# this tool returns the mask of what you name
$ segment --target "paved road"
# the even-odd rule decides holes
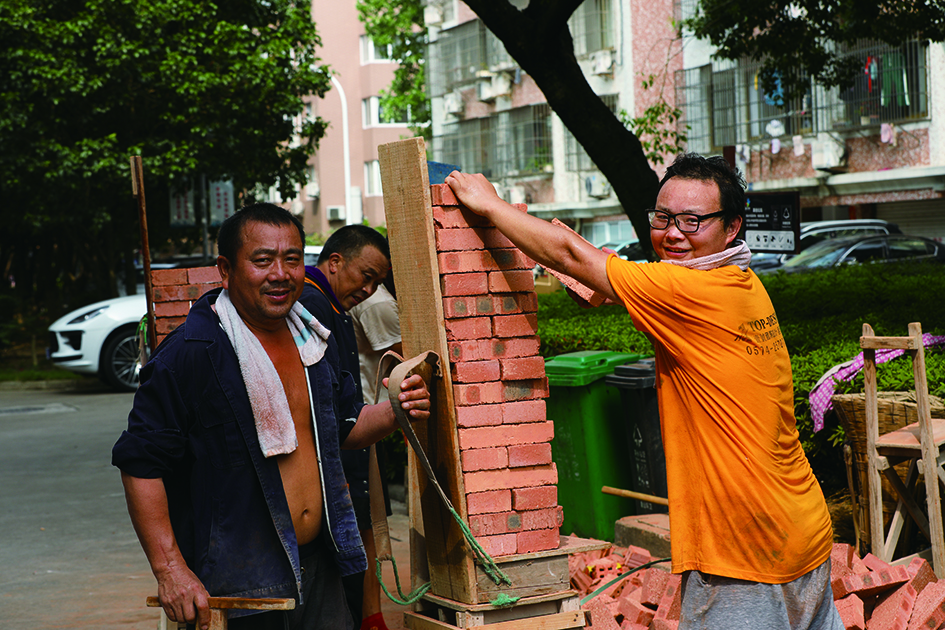
[[[118,471],[110,463],[111,447],[123,429],[134,395],[112,393],[102,387],[77,391],[0,391],[0,627],[4,630],[87,629],[106,630],[155,630],[160,613],[144,606],[145,597],[155,593],[155,582],[128,518]],[[407,519],[399,505],[391,519],[391,532],[402,580],[409,586],[409,552],[406,541]],[[390,629],[402,628],[402,609],[382,596],[386,620]],[[385,583],[394,590],[393,574],[385,563]]]

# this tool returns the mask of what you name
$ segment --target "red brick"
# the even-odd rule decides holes
[[[855,593],[862,598],[877,594],[897,587],[908,581],[911,577],[905,567],[899,566],[893,566],[888,569],[864,574],[856,574],[842,578],[832,584],[835,599],[843,598],[850,594]]]
[[[479,449],[463,450],[460,454],[462,465],[462,470],[466,472],[482,470],[491,470],[505,468],[508,466],[508,453],[505,447],[497,448],[485,448]]]
[[[525,357],[520,358],[504,359],[500,361],[501,369],[501,376],[502,380],[515,380],[538,379],[545,377],[545,363],[543,358],[539,356]]]
[[[853,574],[852,563],[855,552],[854,546],[844,543],[834,543],[831,552],[831,582],[836,579]]]
[[[524,292],[498,295],[494,295],[495,311],[500,314],[507,314],[528,313],[537,312],[538,305],[537,300],[537,295],[533,292]]]
[[[457,425],[461,428],[492,426],[496,426],[503,423],[504,404],[480,404],[469,406],[456,406]]]
[[[531,269],[522,269],[518,270],[496,271],[488,273],[488,287],[490,292],[495,293],[522,292],[532,292],[535,290],[534,283],[534,276]]]
[[[168,334],[184,323],[186,317],[164,317],[160,318],[157,318],[155,322],[155,330],[157,334]]]
[[[548,464],[552,463],[552,452],[550,443],[543,443],[541,444],[517,445],[509,446],[508,451],[508,467],[515,467],[530,466]]]
[[[487,536],[477,537],[477,540],[486,552],[493,557],[498,557],[516,554],[517,544],[516,534],[512,534],[505,534],[493,536]]]
[[[443,298],[443,308],[445,319],[467,318],[477,316],[489,316],[495,313],[493,299],[489,296],[458,296]]]
[[[492,259],[496,269],[503,271],[521,269],[528,270],[530,274],[532,269],[535,265],[534,261],[529,258],[522,252],[516,248],[496,248],[488,251],[487,254]]]
[[[185,316],[189,313],[191,302],[176,301],[174,302],[157,302],[153,305],[156,318],[175,317]]]
[[[498,403],[503,402],[504,388],[502,382],[487,382],[486,383],[470,384],[454,384],[454,404],[459,406]]]
[[[672,619],[654,618],[649,627],[649,630],[678,630],[679,620]]]
[[[157,286],[153,287],[153,302],[178,301],[192,301],[196,300],[207,291],[210,290],[207,285],[176,285],[172,286]]]
[[[554,434],[554,426],[552,422],[547,421],[543,423],[530,423],[518,425],[505,425],[500,429],[493,427],[482,427],[462,429],[458,431],[459,446],[461,450],[472,449],[491,448],[500,446],[521,445],[551,442]],[[545,444],[550,448],[551,444]]]
[[[483,226],[491,226],[490,221],[481,215],[478,215],[464,207],[454,206],[438,206],[434,204],[433,211],[433,217],[435,226],[440,229],[461,228]]]
[[[528,314],[495,316],[493,319],[493,336],[501,338],[505,338],[526,337],[535,335],[537,330],[537,314],[533,313]]]
[[[542,398],[548,397],[548,384],[547,379],[534,379],[536,380],[518,381],[503,381],[503,401],[508,402]]]
[[[478,250],[482,250],[486,248],[482,238],[482,234],[472,228],[456,228],[452,229],[440,229],[435,231],[436,243],[436,248],[438,252]]]
[[[906,630],[917,596],[915,589],[907,583],[885,598],[874,608],[867,625],[867,630]]]
[[[554,507],[557,505],[557,487],[553,485],[543,486],[525,488],[517,488],[510,491],[512,504],[513,509],[520,511]]]
[[[599,596],[589,601],[584,606],[589,612],[591,623],[591,627],[595,630],[620,630],[620,626],[616,622],[613,612],[604,600]]]
[[[627,567],[632,568],[638,567],[655,559],[650,555],[649,551],[641,547],[630,545],[626,550],[624,557],[624,563]]]
[[[670,574],[666,587],[653,620],[659,619],[679,620],[681,607],[681,576],[678,574]]]
[[[467,512],[469,515],[501,512],[507,512],[512,510],[512,491],[508,489],[502,489],[470,494],[466,495]]]
[[[914,558],[907,567],[908,573],[912,576],[909,582],[916,591],[917,594],[922,592],[927,585],[938,581],[933,569],[927,561],[921,558]]]
[[[460,205],[449,185],[445,184],[434,184],[430,186],[431,202],[433,206],[458,206]]]
[[[481,339],[491,337],[493,333],[492,328],[492,319],[488,317],[471,317],[462,319],[449,319],[445,320],[446,335],[448,340]]]
[[[441,276],[441,293],[444,297],[448,296],[465,295],[478,295],[488,293],[487,275],[483,272],[476,273],[460,273],[448,274]]]
[[[474,536],[489,536],[523,531],[522,530],[522,520],[521,515],[516,512],[506,512],[504,513],[497,513],[474,515],[469,517],[469,524],[470,530]]]
[[[547,550],[558,549],[560,542],[560,536],[557,528],[550,529],[524,531],[517,534],[517,553],[521,554]]]
[[[188,284],[186,269],[151,269],[151,279],[152,287],[172,285],[184,285]]]
[[[654,616],[654,612],[639,603],[629,598],[620,598],[618,601],[618,612],[623,615],[624,620],[631,624],[635,623],[648,627]]]
[[[866,626],[863,601],[855,595],[850,595],[834,602],[846,630],[865,630]]]
[[[206,267],[191,268],[187,270],[188,274],[188,279],[190,284],[212,284],[221,285],[221,277],[217,266],[204,266]]]
[[[454,362],[484,360],[493,358],[489,352],[490,346],[482,341],[478,340],[466,340],[462,341],[448,342],[449,361]]]
[[[563,521],[563,508],[556,506],[557,507],[547,509],[533,510],[521,512],[521,522],[523,530],[559,529]]]
[[[455,251],[439,253],[437,257],[439,270],[441,274],[453,273],[484,272],[498,271],[499,267],[490,252],[482,250],[475,250],[471,251]]]
[[[872,571],[879,571],[890,568],[890,564],[880,559],[871,553],[867,553],[862,559],[863,563]]]
[[[500,380],[500,370],[498,361],[494,360],[490,361],[478,361],[462,362],[451,364],[451,370],[452,378],[454,383],[467,383],[493,381]]]
[[[502,422],[512,424],[535,422],[543,422],[547,419],[546,412],[545,401],[540,399],[512,402],[508,402],[503,405]]]
[[[945,581],[940,581],[928,585],[917,597],[907,630],[921,630],[937,628],[945,621]]]
[[[156,346],[161,344],[160,343],[168,336],[166,335],[156,335],[157,339]]]
[[[641,603],[654,607],[658,606],[666,590],[669,579],[671,574],[661,570],[652,568],[645,569],[641,577],[643,585],[641,596]]]
[[[485,347],[482,351],[483,358],[508,358],[538,355],[540,347],[540,340],[535,336],[523,337],[503,339],[493,339],[485,342]]]
[[[547,466],[472,472],[464,474],[465,490],[469,493],[482,492],[502,488],[508,488],[512,489],[551,485],[557,483],[557,468],[553,465]]]

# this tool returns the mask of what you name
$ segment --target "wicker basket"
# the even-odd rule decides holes
[[[858,503],[858,514],[853,514],[858,522],[860,539],[868,544],[871,540],[869,528],[869,504],[865,393],[853,394],[841,394],[832,396],[833,407],[836,411],[853,451],[854,480]],[[877,397],[879,435],[882,435],[918,421],[917,407],[914,392],[878,392]],[[888,524],[897,504],[894,493],[888,481],[882,476],[884,524]],[[932,418],[945,418],[945,404],[940,398],[929,395]],[[894,467],[903,480],[908,472],[909,462],[904,462]]]

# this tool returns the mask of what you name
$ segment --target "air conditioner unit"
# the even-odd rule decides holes
[[[461,95],[457,92],[444,93],[443,102],[444,110],[447,114],[456,115],[463,113],[464,109],[464,103]]]
[[[589,197],[604,199],[610,196],[611,188],[610,184],[604,176],[600,174],[587,175],[584,181],[585,185],[585,189]]]
[[[523,186],[511,186],[509,190],[509,203],[515,204],[520,203],[525,203],[526,197],[525,190]]]
[[[341,221],[345,219],[345,205],[335,205],[333,206],[327,206],[328,221]]]
[[[511,94],[512,82],[511,77],[505,73],[498,73],[485,80],[480,80],[477,84],[477,96],[480,101],[488,102],[493,101],[498,97],[503,96],[508,96]]]
[[[596,75],[602,75],[609,74],[613,71],[614,59],[613,51],[609,50],[602,50],[596,52],[591,55],[591,72]]]

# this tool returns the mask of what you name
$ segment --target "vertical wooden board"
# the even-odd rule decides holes
[[[435,351],[441,359],[442,374],[435,389],[436,424],[417,422],[414,426],[439,482],[459,515],[466,520],[465,494],[459,458],[458,436],[443,311],[425,147],[422,137],[378,146],[387,226],[401,322],[401,333],[405,355],[412,356],[428,350]],[[474,562],[460,530],[423,472],[418,475],[423,523],[432,593],[458,601],[473,603],[477,598]]]

